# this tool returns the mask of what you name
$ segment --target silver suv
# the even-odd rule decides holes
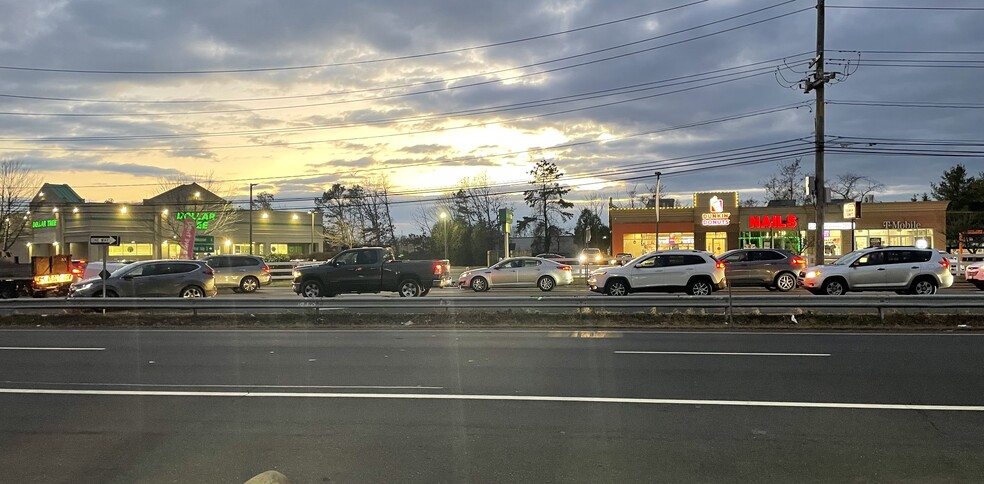
[[[934,249],[922,249],[914,247],[886,247],[862,249],[846,254],[830,264],[810,267],[800,272],[798,280],[803,287],[815,294],[841,295],[849,291],[895,291],[901,294],[917,294],[921,295],[934,294],[941,288],[951,287],[953,280],[949,260]]]
[[[589,290],[614,296],[622,296],[631,292],[644,291],[675,291],[686,290],[687,294],[703,296],[726,287],[725,264],[717,260],[707,252],[692,250],[672,250],[654,252],[640,257],[623,266],[601,268],[591,272],[588,281]]]
[[[250,255],[216,255],[202,258],[215,272],[215,284],[217,288],[230,288],[235,292],[252,293],[262,286],[269,285],[272,280],[269,266],[265,263],[261,257]]]
[[[203,261],[191,260],[152,260],[131,263],[114,270],[105,281],[99,278],[89,279],[73,284],[69,291],[69,297],[101,297],[104,283],[106,287],[106,297],[180,297],[191,298],[216,296],[213,269]]]

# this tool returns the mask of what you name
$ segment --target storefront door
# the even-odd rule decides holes
[[[705,250],[717,256],[727,251],[727,232],[708,232],[706,235],[706,246]]]

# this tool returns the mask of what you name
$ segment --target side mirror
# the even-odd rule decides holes
[[[856,268],[860,266],[861,265],[859,261],[855,261],[849,266],[852,268]]]
[[[129,274],[121,277],[122,280],[130,281],[131,280],[135,277],[134,276]]]

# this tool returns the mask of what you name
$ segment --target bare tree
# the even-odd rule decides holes
[[[749,198],[741,201],[740,206],[743,207],[758,207],[760,203],[757,199],[753,198]]]
[[[780,162],[777,171],[770,179],[766,180],[763,184],[767,194],[772,200],[792,200],[801,205],[806,204],[807,200],[805,185],[805,174],[802,170],[800,157],[790,162]]]
[[[848,172],[837,176],[829,186],[832,193],[843,199],[860,200],[871,193],[880,191],[885,189],[885,185],[875,180],[870,177]]]
[[[18,160],[5,159],[0,161],[0,220],[2,236],[2,251],[7,252],[24,235],[30,225],[29,209],[30,201],[33,195],[41,186],[41,177],[33,173],[31,169]]]

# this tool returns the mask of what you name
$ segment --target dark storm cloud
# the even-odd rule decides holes
[[[384,164],[396,167],[456,157],[432,133],[423,141],[411,133],[445,128],[444,135],[455,136],[454,127],[490,123],[534,133],[553,128],[580,145],[567,147],[531,146],[531,153],[552,153],[565,172],[584,174],[622,173],[631,165],[666,167],[668,183],[678,192],[724,188],[755,189],[773,170],[775,162],[692,172],[709,166],[696,157],[686,162],[658,161],[813,136],[813,111],[805,108],[713,123],[707,121],[813,99],[791,84],[803,77],[814,46],[815,12],[811,10],[696,40],[686,40],[813,5],[802,0],[734,20],[657,39],[644,40],[779,3],[756,0],[705,3],[617,25],[505,46],[402,61],[269,72],[173,76],[107,75],[2,71],[0,94],[107,99],[152,99],[162,96],[209,98],[228,87],[228,98],[311,95],[288,100],[162,105],[112,105],[0,98],[3,111],[121,113],[240,109],[322,103],[317,112],[291,109],[196,117],[57,119],[0,116],[3,138],[201,133],[246,130],[256,156],[276,160],[279,153],[268,146],[299,139],[270,128],[319,128],[305,133],[324,143],[290,145],[297,150],[331,147],[355,153],[324,155],[332,161],[310,164],[310,170],[353,170]],[[5,15],[0,20],[0,58],[3,65],[115,70],[181,70],[255,68],[359,61],[452,49],[563,30],[678,5],[685,1],[599,1],[397,2],[393,1],[252,3],[231,0],[163,2],[106,0],[91,2],[2,2]],[[831,50],[984,51],[984,12],[846,10],[830,8],[827,14],[827,45]],[[827,88],[827,99],[980,103],[978,69],[862,66],[846,80]],[[925,109],[828,104],[827,133],[833,136],[982,139],[982,109]],[[872,176],[890,186],[886,194],[899,198],[913,186],[927,186],[955,161],[932,157],[877,157],[855,154],[830,155],[827,170],[831,175],[851,171]],[[226,161],[227,152],[210,146],[239,143],[223,136],[179,139],[120,140],[69,145],[76,148],[181,148],[173,153]],[[675,78],[782,57],[793,59],[778,79],[773,72],[745,79],[733,71],[699,82]],[[329,128],[410,117],[421,118],[395,126],[401,136],[358,140]],[[508,72],[489,72],[638,41],[637,45]],[[882,58],[981,61],[982,57],[864,53],[862,61]],[[625,57],[503,82],[458,88],[465,85],[588,62],[621,54]],[[470,165],[496,164],[495,151],[508,152],[507,143],[492,141],[475,152],[489,158],[461,162]],[[619,94],[589,93],[664,80],[662,87]],[[856,54],[828,52],[829,70],[845,70],[842,59],[856,59]],[[297,191],[321,181],[282,181]],[[97,162],[105,160],[100,154],[79,152]],[[559,98],[583,94],[597,97],[579,100]],[[975,6],[977,2],[955,0],[947,4]],[[136,170],[138,160],[118,171]],[[812,166],[812,156],[805,155],[802,164]]]

